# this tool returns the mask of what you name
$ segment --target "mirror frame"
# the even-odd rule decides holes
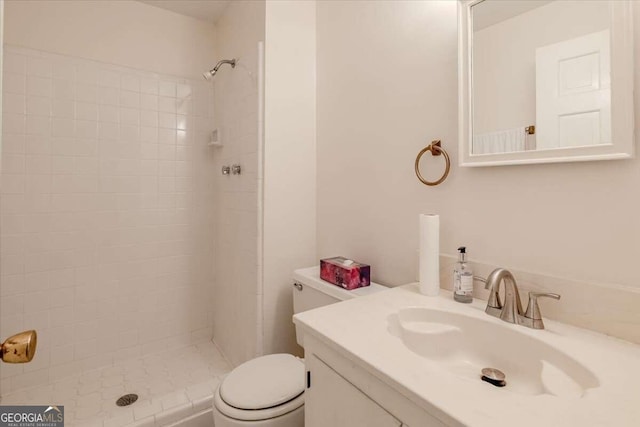
[[[635,158],[634,125],[634,104],[633,89],[634,85],[633,22],[632,0],[610,0],[611,68],[611,78],[612,144],[569,148],[560,148],[547,150],[471,155],[473,128],[472,57],[473,51],[471,7],[485,0],[458,0],[458,80],[459,166],[469,167],[530,164],[603,160],[626,159]]]

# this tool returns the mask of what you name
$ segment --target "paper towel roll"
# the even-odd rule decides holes
[[[419,265],[419,286],[421,294],[432,296],[437,296],[440,288],[439,269],[439,215],[431,214],[421,214],[419,217],[420,240]]]

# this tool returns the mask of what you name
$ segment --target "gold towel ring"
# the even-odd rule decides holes
[[[441,146],[441,140],[435,140],[430,144],[419,152],[416,158],[415,163],[415,172],[419,180],[424,184],[428,186],[434,186],[438,185],[444,181],[447,177],[450,171],[450,159],[448,154]],[[431,152],[431,156],[439,156],[443,153],[445,160],[445,169],[444,173],[441,178],[436,181],[432,182],[428,181],[422,177],[419,168],[420,159],[427,151]]]

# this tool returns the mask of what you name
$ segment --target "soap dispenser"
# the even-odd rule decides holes
[[[463,303],[471,303],[473,300],[473,273],[471,268],[466,261],[466,247],[463,246],[458,248],[459,255],[459,259],[454,267],[453,278],[454,276],[453,290],[454,300]]]

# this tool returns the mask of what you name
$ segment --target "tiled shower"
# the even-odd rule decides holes
[[[213,169],[206,165],[210,155],[205,144],[212,116],[211,89],[206,83],[161,76],[75,58],[7,47],[4,56],[4,86],[2,180],[2,333],[32,328],[40,332],[39,356],[35,364],[4,367],[3,391],[44,383],[51,376],[101,366],[112,361],[167,348],[167,342],[185,346],[211,334],[209,305],[211,301],[213,218],[205,213],[214,203]]]
[[[237,341],[257,336],[259,221],[258,42],[265,29],[235,44],[238,28],[230,28],[217,39],[219,50],[240,59],[233,76],[226,69],[211,83],[198,76],[177,76],[4,43],[3,57],[2,172],[0,190],[0,333],[3,338],[22,330],[35,329],[38,333],[37,357],[30,364],[0,366],[1,404],[64,404],[67,426],[166,425],[210,410],[212,393],[220,377],[234,365],[257,354],[257,341]],[[243,165],[242,176],[221,177],[220,165],[231,162]],[[114,404],[119,396],[134,391],[140,400],[132,407],[120,408]],[[242,5],[228,8],[227,20],[237,25],[247,14]],[[217,128],[224,147],[210,146],[211,134]],[[213,51],[209,61],[214,65],[221,55]]]

